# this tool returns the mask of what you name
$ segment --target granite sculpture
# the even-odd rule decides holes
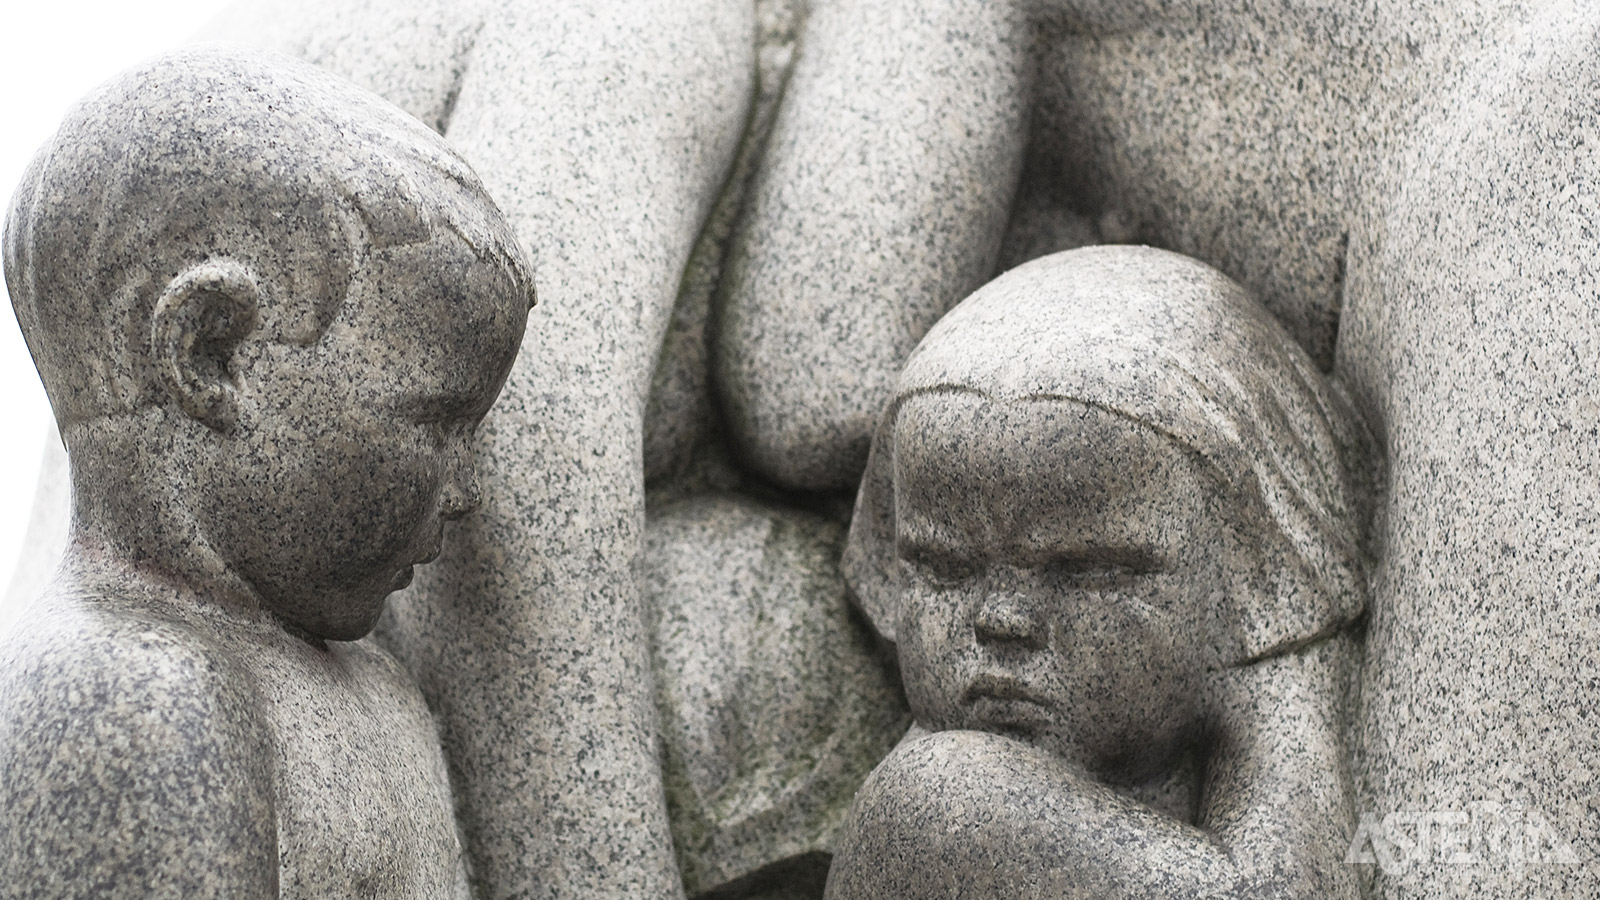
[[[1107,246],[1055,254],[1012,269],[942,317],[911,356],[877,431],[844,558],[844,573],[880,634],[894,644],[917,730],[865,783],[832,867],[828,897],[1356,896],[1356,870],[1343,862],[1354,823],[1342,736],[1354,645],[1348,631],[1364,609],[1367,561],[1363,541],[1376,460],[1363,422],[1282,327],[1236,284],[1204,264],[1159,249]]]
[[[749,667],[666,644],[681,610],[749,616],[730,632],[778,635],[762,617],[792,584],[809,596],[781,633],[821,635],[843,607],[833,552],[866,460],[873,423],[910,351],[944,310],[1000,271],[1084,243],[1145,243],[1197,257],[1242,284],[1349,390],[1388,459],[1374,523],[1367,625],[1348,737],[1357,822],[1348,859],[1382,899],[1600,895],[1593,773],[1600,770],[1600,730],[1585,688],[1600,670],[1600,623],[1587,589],[1600,575],[1594,532],[1600,491],[1590,359],[1599,340],[1595,243],[1600,15],[1580,0],[1359,0],[1043,3],[655,0],[645,3],[431,0],[248,0],[209,32],[301,55],[389,97],[439,131],[480,170],[539,267],[541,352],[522,354],[481,435],[485,500],[385,620],[383,638],[425,690],[458,781],[462,828],[484,896],[712,896],[772,867],[717,856],[735,816],[708,823],[706,797],[742,795],[799,829],[772,837],[770,860],[793,859],[807,800],[791,778],[741,780],[735,759],[763,741],[803,760],[817,736],[803,728],[726,741],[712,724],[810,722],[818,691],[770,695],[767,687],[872,670],[866,656],[836,661],[775,641],[750,658],[778,660],[789,676],[740,680]],[[42,585],[67,521],[59,478],[42,486],[39,535],[18,588]],[[892,743],[896,709],[838,725]],[[825,858],[834,838],[816,826],[806,855]],[[693,658],[689,682],[651,669]]]
[[[71,459],[73,517],[67,552],[55,578],[0,649],[0,897],[468,898],[468,865],[434,722],[413,679],[367,635],[390,595],[440,552],[445,525],[478,505],[471,436],[501,388],[520,344],[533,292],[530,268],[514,237],[472,170],[435,134],[381,98],[289,57],[237,49],[175,52],[123,74],[79,103],[33,163],[11,203],[3,238],[8,289]]]
[[[796,498],[763,485],[726,451],[709,373],[723,246],[737,227],[742,186],[760,166],[764,129],[776,115],[802,20],[797,3],[658,0],[649,3],[477,4],[432,0],[376,5],[317,2],[244,4],[205,36],[247,40],[308,58],[402,103],[472,161],[534,259],[542,297],[529,326],[544,336],[538,352],[523,352],[479,437],[485,504],[452,534],[439,561],[393,602],[378,635],[416,677],[439,720],[479,890],[488,897],[818,896],[851,790],[903,733],[908,720],[892,671],[850,605],[836,566],[850,497]],[[745,652],[722,656],[692,640],[704,633],[751,636]],[[654,661],[680,665],[695,663],[658,676]],[[708,616],[682,628],[684,614]]]

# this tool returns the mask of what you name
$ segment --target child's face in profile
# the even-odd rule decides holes
[[[895,501],[901,594],[897,641],[906,690],[916,719],[931,729],[970,729],[1011,734],[1045,747],[1109,780],[1140,778],[1167,764],[1192,736],[1201,707],[1198,694],[1224,585],[1217,481],[1180,447],[1152,429],[1102,409],[1064,401],[997,401],[975,394],[927,394],[906,401],[895,425]]]
[[[237,377],[241,412],[235,470],[217,493],[211,538],[221,554],[279,617],[320,638],[353,640],[371,630],[387,595],[409,583],[413,567],[438,555],[444,519],[463,515],[478,503],[470,445],[473,431],[495,399],[515,357],[526,322],[527,302],[506,273],[483,261],[455,234],[442,231],[426,243],[372,251],[370,260],[351,280],[346,303],[321,341],[310,347],[260,343],[243,359]]]

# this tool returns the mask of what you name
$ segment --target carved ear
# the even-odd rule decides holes
[[[899,593],[895,539],[896,526],[894,498],[894,425],[896,409],[892,406],[881,418],[873,438],[865,474],[857,497],[846,547],[841,560],[841,570],[857,604],[879,635],[889,642],[895,642],[899,611]]]
[[[238,414],[237,399],[229,366],[240,342],[256,326],[260,299],[257,279],[247,267],[231,259],[213,259],[186,269],[171,281],[156,303],[151,324],[151,355],[159,381],[188,416],[224,433],[236,425]]]

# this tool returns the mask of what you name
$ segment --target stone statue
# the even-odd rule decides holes
[[[129,71],[83,100],[32,164],[10,207],[3,238],[8,288],[70,454],[73,527],[62,568],[0,652],[0,897],[467,898],[469,880],[445,763],[424,697],[391,655],[366,639],[389,596],[440,551],[444,526],[479,503],[470,441],[514,361],[534,294],[530,269],[509,228],[471,170],[437,135],[378,97],[290,58],[237,49],[180,51]]]
[[[748,272],[728,295],[716,352],[728,409],[770,409],[784,414],[733,418],[751,462],[805,461],[797,486],[851,483],[868,447],[867,423],[887,399],[892,373],[941,311],[991,276],[964,254],[989,247],[995,271],[1080,243],[1141,242],[1197,257],[1238,281],[1278,318],[1318,365],[1341,378],[1380,442],[1387,463],[1371,542],[1375,557],[1350,740],[1358,825],[1349,856],[1383,899],[1600,895],[1600,835],[1588,773],[1600,771],[1600,730],[1587,685],[1600,668],[1600,621],[1589,586],[1599,580],[1600,392],[1590,370],[1600,339],[1597,235],[1600,113],[1600,9],[1578,0],[1317,0],[1285,4],[1132,0],[980,3],[816,2],[747,205],[730,270]]]
[[[392,603],[377,636],[416,677],[438,718],[479,891],[486,897],[820,896],[830,853],[855,788],[909,725],[896,677],[850,604],[838,566],[851,494],[800,496],[762,481],[730,453],[711,381],[711,351],[723,255],[784,88],[801,19],[796,3],[658,0],[643,4],[398,2],[381,3],[246,2],[207,36],[246,40],[307,58],[388,97],[443,133],[483,176],[533,260],[542,301],[529,320],[546,341],[521,355],[479,437],[485,504],[448,533],[442,558]]]
[[[866,781],[829,878],[830,898],[1075,896],[1356,896],[1356,871],[1343,863],[1353,819],[1342,735],[1352,644],[1346,632],[1364,607],[1372,444],[1346,400],[1272,317],[1222,274],[1185,257],[1144,247],[1095,247],[1054,255],[1012,269],[941,318],[910,359],[876,435],[843,566],[876,630],[895,644],[907,695],[919,727],[943,734],[907,741]]]
[[[1359,823],[1350,858],[1385,900],[1507,893],[1588,897],[1599,887],[1600,837],[1584,772],[1600,771],[1600,731],[1583,689],[1600,669],[1600,623],[1587,587],[1600,580],[1600,458],[1594,439],[1600,408],[1589,361],[1600,342],[1595,245],[1600,16],[1582,0],[1215,0],[1003,0],[655,0],[621,5],[594,0],[246,0],[209,34],[270,46],[322,65],[394,101],[437,130],[482,174],[540,276],[539,349],[522,353],[479,437],[485,503],[448,532],[442,558],[392,603],[379,631],[436,713],[478,889],[486,898],[723,895],[790,889],[813,896],[836,836],[838,787],[898,740],[905,711],[849,609],[834,560],[878,417],[912,348],[948,308],[1005,269],[1083,243],[1147,243],[1212,264],[1259,299],[1318,365],[1346,385],[1388,460],[1377,501],[1366,633],[1352,705],[1349,763]],[[66,534],[59,478],[41,491],[40,535]],[[834,767],[815,782],[795,774],[816,759]],[[716,653],[683,642],[717,635]]]

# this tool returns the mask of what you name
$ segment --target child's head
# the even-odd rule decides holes
[[[235,49],[198,49],[169,55],[124,74],[79,103],[32,164],[13,201],[5,231],[6,275],[16,312],[73,458],[76,494],[117,491],[113,473],[85,470],[79,459],[136,461],[172,484],[183,511],[158,510],[258,592],[270,609],[295,626],[319,637],[350,638],[369,630],[385,595],[405,583],[411,566],[437,550],[439,517],[459,514],[476,501],[466,439],[508,374],[533,297],[529,265],[504,220],[469,167],[433,132],[376,96],[288,58]]]
[[[929,727],[1013,731],[1033,736],[1093,767],[1138,767],[1137,753],[1168,745],[1193,725],[1208,671],[1249,663],[1331,633],[1360,613],[1365,592],[1360,536],[1367,493],[1360,468],[1371,463],[1362,426],[1283,329],[1233,282],[1194,260],[1149,248],[1095,247],[1036,260],[983,287],[935,326],[909,360],[875,439],[845,558],[846,575],[878,631],[897,644],[912,710]]]

